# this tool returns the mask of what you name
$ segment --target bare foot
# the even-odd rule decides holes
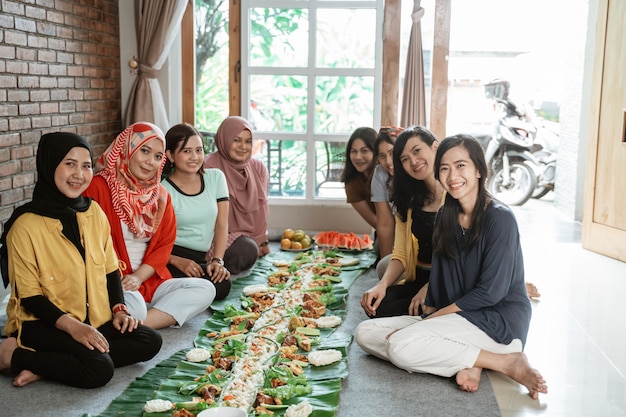
[[[23,370],[13,379],[13,385],[17,387],[22,387],[37,381],[42,377],[28,370]]]
[[[474,367],[465,369],[457,373],[456,377],[456,381],[459,386],[461,390],[469,392],[474,392],[478,391],[482,369]]]
[[[530,397],[536,400],[538,397],[539,393],[547,394],[548,390],[546,382],[538,371],[531,367],[525,354],[520,352],[521,353],[512,353],[510,357],[511,359],[505,368],[503,373],[513,379],[517,382],[527,387]]]
[[[17,341],[15,337],[8,337],[4,342],[0,343],[0,372],[11,367],[11,361],[13,353],[17,347]]]
[[[534,299],[534,298],[538,298],[542,295],[539,292],[538,288],[532,283],[527,282],[526,284],[526,288],[527,292],[529,298]]]

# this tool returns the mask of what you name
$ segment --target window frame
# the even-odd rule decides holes
[[[383,39],[383,0],[243,0],[241,4],[241,53],[240,57],[241,67],[241,102],[240,114],[246,118],[250,117],[249,108],[246,104],[250,102],[250,77],[257,75],[298,75],[307,76],[307,131],[303,133],[297,132],[279,132],[255,131],[255,139],[264,140],[283,140],[306,141],[307,160],[305,197],[285,197],[269,196],[270,203],[275,202],[287,205],[326,205],[330,204],[345,205],[345,198],[332,198],[316,197],[316,142],[347,142],[351,132],[334,134],[314,133],[315,121],[315,99],[316,87],[315,78],[321,76],[364,76],[373,77],[374,85],[374,100],[371,127],[377,129],[381,119],[382,101],[376,98],[382,97],[382,81],[383,65],[382,61]],[[374,9],[376,14],[374,68],[316,68],[316,41],[315,37],[317,26],[316,17],[318,9],[328,9],[331,8],[357,8]],[[250,51],[249,33],[250,23],[250,9],[261,7],[288,8],[305,8],[309,10],[308,67],[250,67],[248,51]]]

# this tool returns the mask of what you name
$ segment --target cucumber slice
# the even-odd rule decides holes
[[[303,368],[308,367],[310,363],[302,361],[298,360],[292,360],[291,362]]]
[[[338,283],[342,281],[341,277],[340,276],[324,275],[320,278],[322,278],[334,283]]]
[[[282,404],[281,405],[275,404],[261,404],[261,406],[269,410],[279,410],[288,408],[288,405]]]
[[[297,333],[300,333],[304,335],[313,336],[319,336],[320,334],[320,330],[316,328],[304,327],[297,327],[296,330]]]

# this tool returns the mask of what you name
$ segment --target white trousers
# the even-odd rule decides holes
[[[144,321],[147,316],[147,310],[151,308],[155,308],[172,316],[176,321],[178,326],[182,326],[184,322],[208,308],[211,304],[215,297],[216,291],[214,285],[208,280],[201,278],[189,277],[191,278],[174,278],[166,280],[158,286],[150,303],[146,303],[143,297],[139,291],[124,291],[124,295],[125,303],[131,315]]]
[[[363,321],[356,329],[355,340],[364,351],[392,363],[396,366],[409,372],[427,373],[447,377],[453,376],[461,370],[473,367],[481,350],[503,354],[523,351],[520,339],[515,339],[508,345],[497,343],[477,327],[458,314],[448,314],[448,315],[422,320],[420,316],[400,316]],[[391,336],[387,337],[392,331],[396,331]]]

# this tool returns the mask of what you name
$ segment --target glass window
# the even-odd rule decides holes
[[[319,9],[317,15],[316,48],[316,62],[318,67],[339,68],[373,68],[375,64],[376,26],[376,10],[372,9]]]
[[[306,142],[302,141],[286,140],[264,140],[259,157],[265,163],[268,168],[269,174],[269,197],[304,197],[306,188]]]
[[[252,8],[250,12],[250,65],[258,67],[306,67],[308,60],[308,9],[257,8]]]
[[[315,133],[337,133],[341,132],[350,133],[359,126],[373,126],[374,102],[374,77],[357,77],[341,76],[337,77],[330,76],[326,77],[317,77],[316,82]]]
[[[346,154],[346,142],[337,142],[317,141],[315,145],[316,161],[316,169],[315,196],[325,198],[345,198],[344,188],[341,180]]]
[[[308,80],[306,76],[290,75],[251,75],[249,79],[250,103],[250,110],[248,118],[256,131],[307,132],[307,109],[306,96]]]
[[[266,162],[270,175],[270,196],[303,200],[346,199],[340,178],[345,156],[345,145],[352,131],[361,126],[378,127],[382,103],[374,97],[380,97],[382,68],[382,34],[383,0],[341,0],[309,1],[243,0],[242,5],[242,78],[242,115],[255,125],[255,137],[265,142],[259,156]]]

